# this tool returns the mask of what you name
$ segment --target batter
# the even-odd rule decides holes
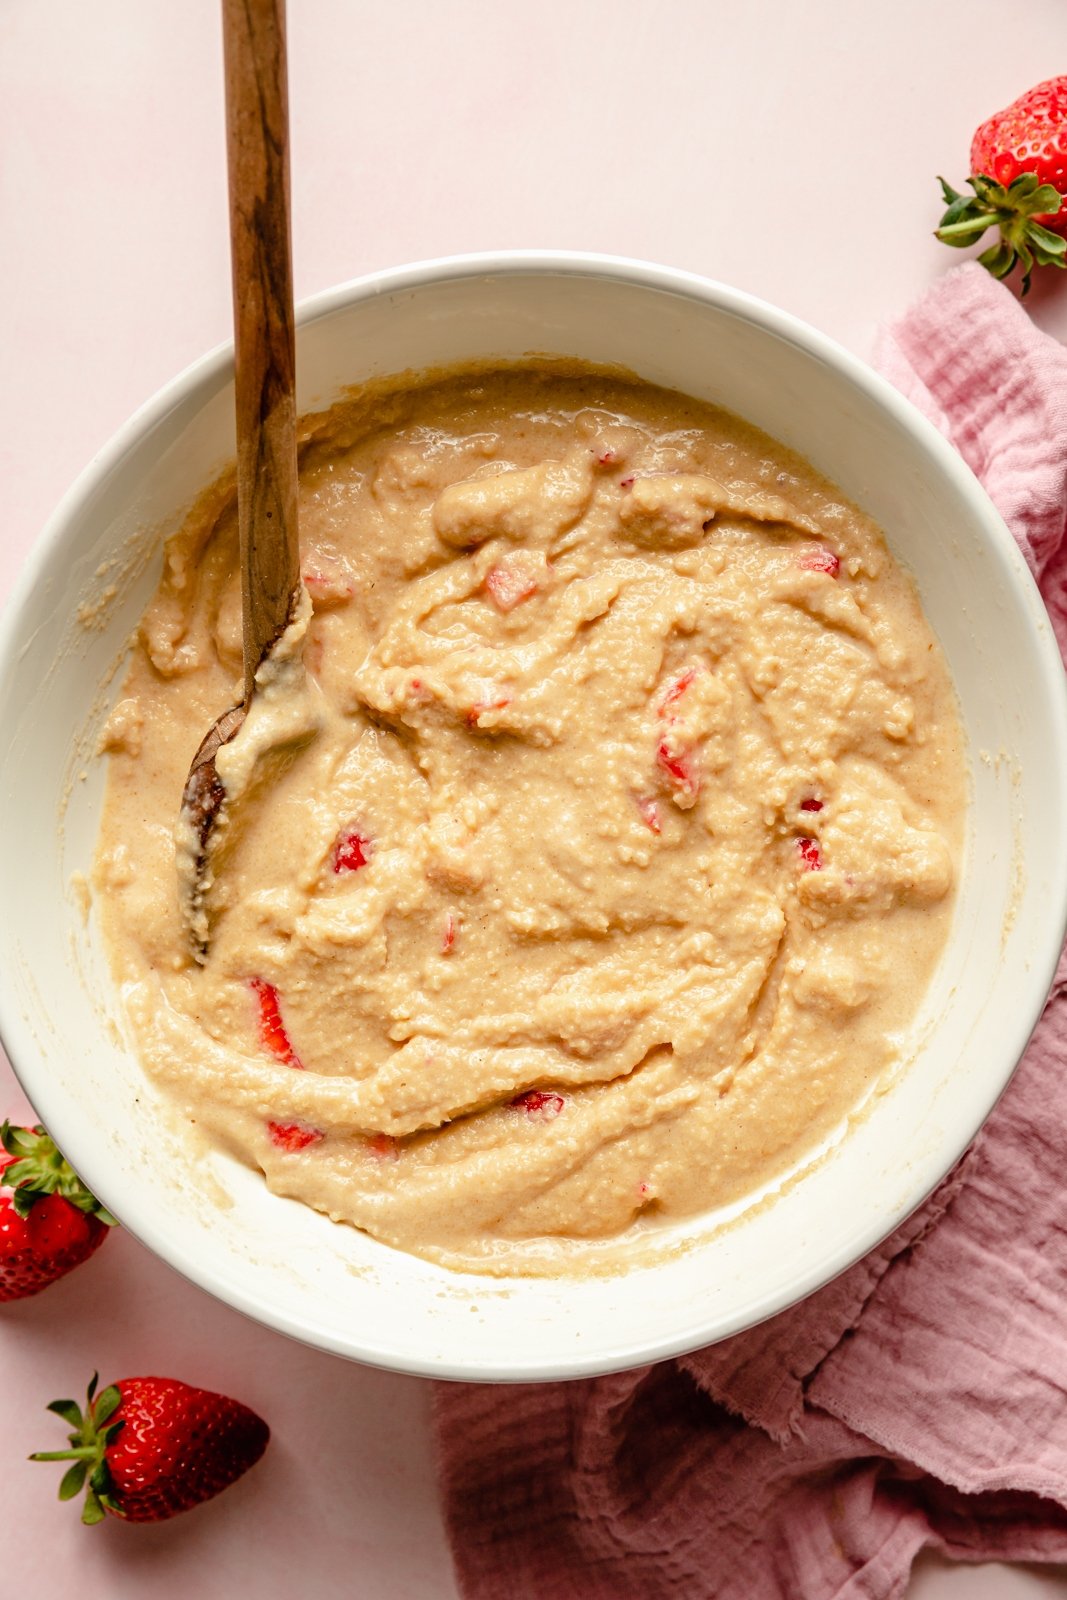
[[[111,763],[94,888],[144,1066],[208,1138],[263,1171],[269,1186],[405,1250],[483,1273],[572,1271],[589,1250],[739,1199],[803,1160],[885,1079],[946,938],[966,787],[951,680],[908,578],[893,562],[877,529],[805,463],[735,418],[669,392],[588,369],[538,365],[471,372],[366,393],[305,424],[299,518],[306,596],[239,737],[218,760],[235,799],[212,894],[209,959],[198,967],[180,913],[173,832],[188,764],[208,725],[240,696],[240,599],[232,483],[208,491],[168,547],[163,580],[142,621],[122,697],[103,738]]]

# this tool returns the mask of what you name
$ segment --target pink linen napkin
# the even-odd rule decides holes
[[[1047,1008],[1012,1084],[975,1145],[925,1206],[865,1260],[801,1304],[754,1330],[686,1357],[599,1380],[524,1386],[437,1385],[436,1423],[446,1515],[459,1583],[468,1600],[841,1600],[888,1600],[903,1594],[914,1555],[927,1545],[959,1560],[1067,1561],[1067,960],[1063,959]],[[948,273],[901,319],[881,332],[876,359],[884,371],[944,432],[987,486],[1037,576],[1067,652],[1067,350],[1035,329],[1009,291],[972,263]]]

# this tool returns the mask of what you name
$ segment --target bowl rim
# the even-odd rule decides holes
[[[298,330],[363,301],[461,279],[528,275],[606,279],[695,300],[760,327],[836,370],[918,440],[937,469],[947,476],[986,535],[999,572],[1023,605],[1034,630],[1042,684],[1059,733],[1049,752],[1050,769],[1063,793],[1067,793],[1067,678],[1042,598],[1026,561],[983,487],[950,443],[916,407],[863,360],[802,319],[742,290],[698,274],[620,255],[549,249],[508,249],[433,258],[367,273],[307,297],[297,307]],[[506,1356],[469,1365],[454,1360],[414,1359],[302,1319],[261,1295],[235,1287],[186,1249],[180,1236],[136,1216],[123,1227],[187,1280],[239,1312],[299,1342],[383,1369],[429,1377],[470,1381],[543,1381],[605,1374],[677,1355],[752,1327],[807,1297],[873,1250],[927,1199],[971,1142],[1009,1084],[1043,1010],[1067,930],[1067,874],[1052,893],[1049,922],[1060,934],[1043,959],[1033,961],[1015,1015],[1011,1066],[990,1091],[972,1095],[969,1113],[935,1152],[916,1162],[906,1194],[829,1259],[822,1259],[786,1285],[768,1291],[757,1305],[710,1328],[700,1321],[657,1339],[629,1343],[620,1335],[610,1357],[579,1351],[540,1363],[509,1362]],[[18,617],[80,509],[145,436],[172,411],[229,377],[233,369],[233,342],[225,341],[189,364],[141,405],[93,456],[60,500],[28,552],[0,615],[0,682],[15,666]],[[91,1146],[81,1160],[78,1117],[60,1093],[52,1104],[49,1079],[38,1072],[36,1046],[4,975],[0,973],[0,1036],[23,1091],[62,1149],[70,1151],[85,1182],[112,1209],[109,1156]]]

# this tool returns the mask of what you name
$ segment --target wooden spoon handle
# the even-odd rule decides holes
[[[295,343],[290,235],[290,191],[284,0],[222,0],[235,342],[238,513],[243,581],[243,628],[245,700],[251,696],[256,668],[286,626],[299,577],[295,419]]]

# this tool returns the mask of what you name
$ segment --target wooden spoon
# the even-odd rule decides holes
[[[205,896],[212,837],[228,796],[215,764],[216,754],[240,729],[254,692],[256,671],[288,625],[299,582],[294,323],[290,233],[290,186],[284,0],[222,0],[235,348],[238,513],[242,583],[244,693],[241,703],[224,713],[206,735],[193,760],[183,796],[179,837],[194,841],[183,849],[190,869],[180,874],[183,911],[197,960],[206,959],[208,938]]]

